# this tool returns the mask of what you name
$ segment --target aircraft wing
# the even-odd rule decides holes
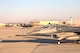
[[[57,32],[73,32],[78,34],[79,36],[80,32],[80,27],[76,27],[68,26],[58,26],[60,27],[56,27]]]

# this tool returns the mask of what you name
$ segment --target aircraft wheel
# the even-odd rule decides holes
[[[59,39],[57,44],[60,45],[61,43]]]
[[[53,38],[57,38],[57,35],[52,33],[51,36]]]
[[[54,36],[53,32],[51,35],[51,38],[55,38],[52,36]]]
[[[79,44],[79,40],[76,40],[75,43]]]

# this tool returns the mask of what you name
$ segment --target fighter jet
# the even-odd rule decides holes
[[[62,39],[63,41],[64,39],[69,40],[75,40],[77,44],[80,40],[80,27],[67,26],[60,26],[56,28],[57,32],[56,33],[52,33],[51,36],[52,37],[56,39],[57,41],[58,39],[58,44],[60,44]]]
[[[61,44],[61,41],[64,40],[75,40],[77,44],[80,39],[80,27],[75,27],[67,26],[57,25],[54,27],[50,27],[52,26],[46,27],[42,27],[38,29],[32,30],[34,31],[27,33],[30,34],[50,34],[52,38],[58,40],[58,43],[56,44]]]

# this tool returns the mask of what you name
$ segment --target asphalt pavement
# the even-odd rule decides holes
[[[7,37],[1,39],[3,40],[0,42],[0,53],[80,53],[80,44],[73,43],[75,42],[73,41],[64,41],[59,45],[57,45],[57,41],[51,38],[50,35],[45,35],[41,34],[40,36],[40,34],[32,35],[26,35],[26,31],[24,30],[33,30],[31,29],[21,29],[23,28],[18,29],[20,28],[16,29],[15,27],[14,32],[14,34],[12,29],[7,29],[5,29],[5,32],[0,35],[5,35],[6,36],[7,35]],[[0,29],[0,31],[3,32],[1,30],[4,30],[2,29]],[[11,33],[7,33],[7,31],[8,30],[8,32],[11,31],[9,32]]]

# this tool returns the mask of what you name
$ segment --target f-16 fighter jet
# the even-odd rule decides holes
[[[51,36],[52,37],[57,40],[58,40],[58,44],[60,44],[63,39],[70,40],[75,40],[77,44],[80,39],[80,27],[74,27],[68,26],[56,25],[57,26],[53,27],[42,28],[34,30],[28,34],[50,34]]]
[[[52,37],[56,39],[57,41],[58,39],[58,44],[60,44],[62,42],[60,41],[64,39],[69,40],[75,40],[77,44],[79,40],[80,42],[80,27],[67,26],[59,26],[57,27],[56,28],[57,32],[56,33],[52,33],[51,36]]]

